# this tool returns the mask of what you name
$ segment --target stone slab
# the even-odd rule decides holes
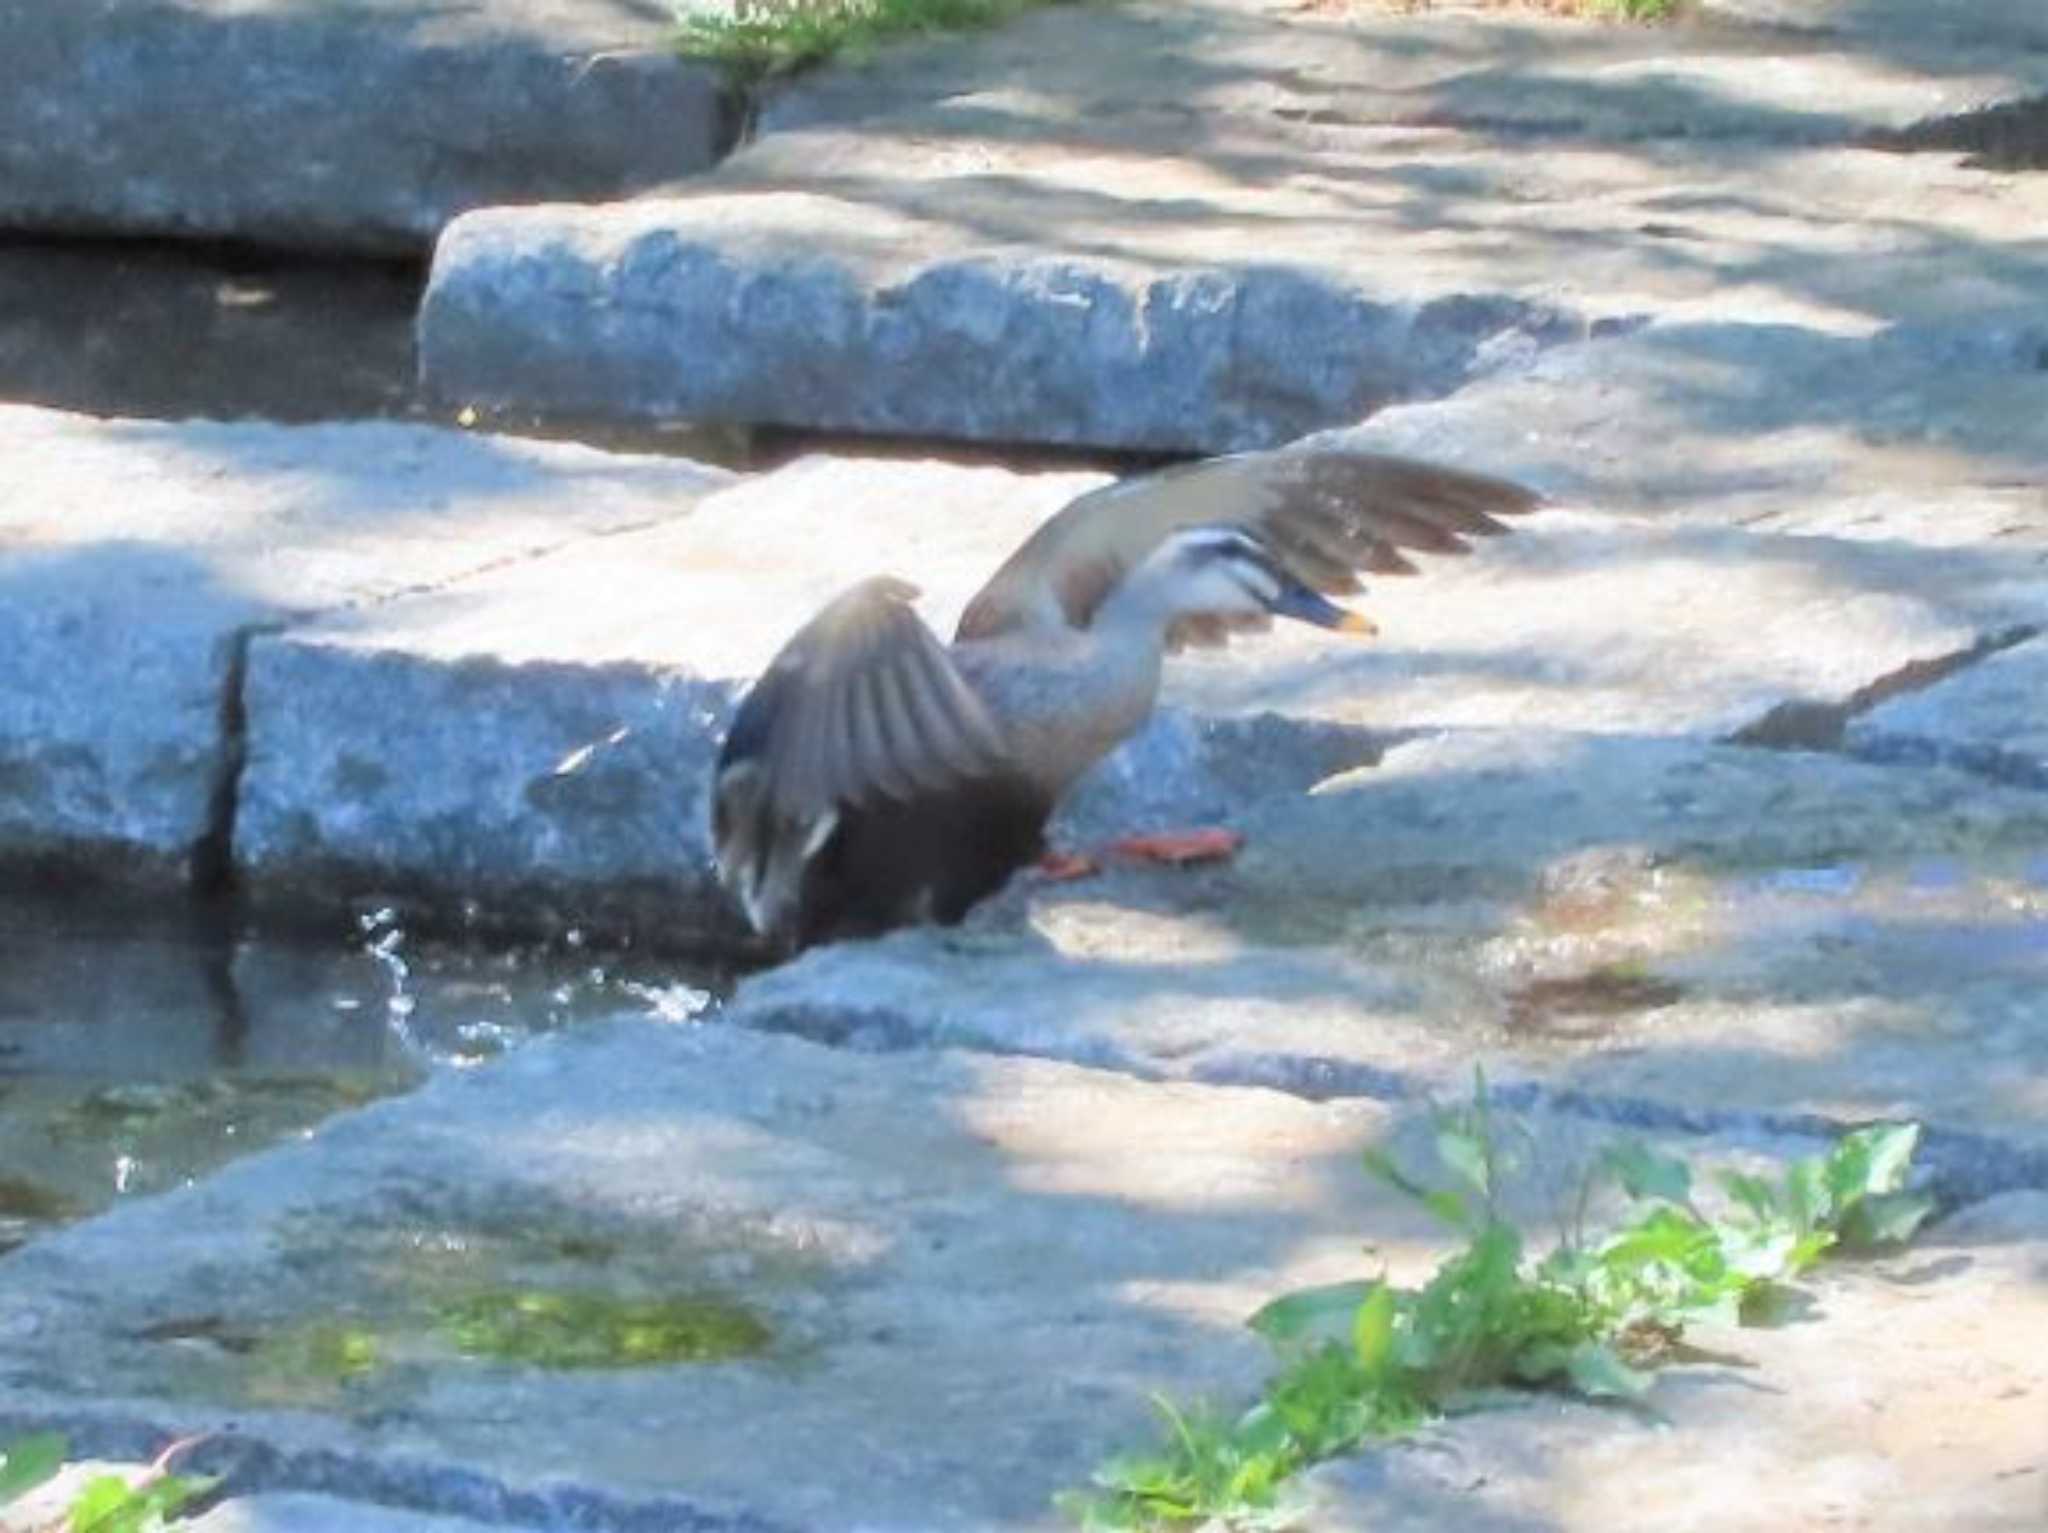
[[[1778,150],[1761,181],[1753,146],[1687,142],[1622,147],[1574,142],[1531,154],[1450,130],[1326,130],[1218,121],[1191,147],[1182,115],[1112,117],[1076,141],[1057,97],[966,97],[902,116],[769,135],[683,196],[604,208],[495,208],[459,219],[439,244],[419,327],[423,386],[442,401],[573,414],[747,421],[941,437],[1208,451],[1269,445],[1409,399],[1439,397],[1554,346],[1644,319],[1772,322],[1858,339],[1889,322],[1931,322],[2026,300],[2048,270],[2035,185],[1932,157],[1810,147]],[[1902,220],[1941,235],[1901,239]]]
[[[1210,451],[1268,444],[1406,399],[1436,397],[1554,344],[1648,316],[1789,323],[1847,335],[2027,300],[2042,280],[2040,187],[1941,155],[1902,156],[1854,148],[1868,135],[2048,88],[2045,56],[2018,50],[1869,46],[1739,28],[1611,28],[1505,16],[1361,17],[1220,0],[1192,6],[1052,7],[991,35],[933,41],[785,87],[762,108],[767,130],[681,196],[612,209],[496,209],[455,223],[438,249],[420,331],[425,386],[444,400],[634,418],[741,420],[950,437]]]
[[[1704,0],[1690,25],[1642,27],[1569,19],[1532,6],[1433,0],[1422,8],[1381,0],[1309,9],[1280,0],[1201,0],[1171,5],[1139,2],[1103,14],[1030,11],[991,33],[933,37],[890,46],[858,67],[821,70],[770,83],[756,110],[762,134],[825,123],[848,123],[975,92],[1051,87],[1073,104],[1077,122],[1165,104],[1203,115],[1314,121],[1329,126],[1462,126],[1508,137],[1731,138],[1765,142],[1825,142],[2028,94],[2048,82],[2038,17],[1997,0],[1942,6],[1789,0]]]
[[[1272,796],[1233,820],[1249,841],[1232,865],[1198,872],[1121,868],[1100,881],[1059,886],[1025,878],[954,932],[914,931],[816,950],[740,984],[728,1021],[877,1051],[949,1045],[1066,1059],[1153,1076],[1264,1083],[1292,1091],[1398,1099],[1459,1089],[1478,1059],[1492,1081],[1640,1123],[1773,1124],[1914,1116],[1949,1132],[1944,1171],[1957,1186],[1990,1191],[2048,1173],[2048,1040],[2038,999],[2048,957],[2048,799],[1949,769],[1894,770],[1841,759],[1621,734],[1466,731],[1412,741],[1304,796]]]
[[[1997,573],[2025,568],[2048,532],[2042,485],[2048,478],[2048,332],[2038,306],[2006,288],[1999,303],[1946,318],[1888,324],[1862,339],[1808,326],[1754,321],[1652,323],[1618,338],[1552,349],[1521,368],[1478,381],[1452,399],[1390,408],[1344,437],[1360,445],[1459,462],[1479,462],[1538,484],[1560,500],[1764,531],[1967,550]]]
[[[2048,787],[2048,644],[2036,639],[1994,656],[1925,691],[1885,703],[1849,725],[1849,748],[1873,759],[1892,761],[1944,760],[1980,771],[1988,776],[2036,788]]]
[[[1700,9],[1710,16],[1777,27],[1831,34],[1876,51],[1896,52],[1944,45],[1999,46],[2021,53],[2048,54],[2048,19],[2032,7],[2005,5],[1999,0],[1947,0],[1935,5],[1916,4],[1913,0],[1752,0],[1699,0]]]
[[[234,1498],[190,1521],[191,1533],[484,1533],[491,1528],[507,1528],[508,1524],[417,1513],[323,1495],[280,1493]]]
[[[50,232],[205,237],[407,254],[422,251],[450,218],[469,208],[512,200],[618,197],[704,169],[722,154],[729,131],[716,70],[680,59],[666,42],[668,14],[659,7],[580,0],[524,0],[515,6],[424,9],[390,0],[312,7],[258,0],[92,0],[8,0],[0,9],[0,224]]]
[[[0,413],[8,475],[0,499],[0,851],[15,865],[46,860],[146,883],[181,882],[226,851],[216,846],[237,760],[239,723],[230,710],[246,634],[315,612],[364,607],[585,537],[673,517],[728,475],[699,465],[399,425],[296,427],[103,421],[6,406]]]
[[[1146,1392],[1242,1401],[1266,1366],[1241,1318],[1283,1288],[1358,1275],[1367,1262],[1414,1282],[1446,1251],[1425,1215],[1359,1172],[1358,1150],[1379,1143],[1405,1159],[1427,1150],[1434,1124],[1422,1107],[1309,1102],[1269,1091],[1149,1082],[1028,1060],[940,1052],[883,1061],[725,1028],[599,1023],[327,1125],[312,1138],[25,1248],[0,1265],[0,1365],[9,1421],[64,1420],[83,1450],[136,1458],[149,1433],[219,1428],[191,1460],[244,1494],[293,1488],[496,1522],[592,1528],[1050,1530],[1049,1495],[1149,1432]],[[503,1284],[627,1296],[682,1289],[745,1301],[773,1328],[768,1354],[754,1361],[577,1371],[465,1360],[434,1340],[434,1303]],[[1609,1131],[1534,1118],[1511,1141],[1526,1146],[1507,1199],[1538,1231]],[[276,1340],[322,1322],[373,1335],[381,1365],[344,1378],[280,1372]],[[1812,1139],[1753,1137],[1684,1143],[1700,1163],[1759,1165],[1815,1149]],[[2001,1291],[1937,1262],[1925,1292],[1950,1310]],[[1817,1361],[1794,1374],[1815,1412],[1846,1432],[1865,1415],[1832,1399]],[[1920,1344],[1981,1347],[1983,1341],[1935,1331]],[[1690,1369],[1659,1384],[1686,1400]]]
[[[926,619],[946,634],[970,595],[1032,527],[1101,475],[818,456],[719,493],[686,519],[579,544],[435,591],[255,640],[245,696],[250,728],[234,851],[245,885],[260,896],[341,901],[388,893],[447,911],[465,902],[533,924],[613,926],[683,944],[733,939],[732,915],[712,883],[703,792],[730,703],[803,619],[859,577],[891,571],[923,587]],[[1295,795],[1413,731],[1470,726],[1725,737],[1789,706],[1840,710],[1876,679],[1958,652],[2040,608],[2048,582],[2022,546],[1999,554],[1831,535],[1803,536],[1564,507],[1465,561],[1436,561],[1421,579],[1382,582],[1366,599],[1385,636],[1367,647],[1300,629],[1171,666],[1167,718],[1101,771],[1066,819],[1073,834],[1236,815],[1267,794]]]
[[[1700,1343],[1724,1353],[1725,1366],[1662,1377],[1651,1396],[1662,1422],[1560,1401],[1479,1414],[1433,1428],[1409,1443],[1330,1465],[1311,1474],[1309,1527],[1453,1527],[1481,1533],[1652,1526],[1677,1533],[1831,1527],[2024,1533],[2048,1520],[2048,1387],[2040,1362],[2048,1345],[2048,1196],[2035,1192],[2002,1196],[1939,1227],[1901,1256],[1828,1273],[1816,1282],[1816,1311],[1800,1323],[1764,1332],[1700,1333]],[[1979,1292],[2003,1295],[1994,1306],[1979,1303]]]

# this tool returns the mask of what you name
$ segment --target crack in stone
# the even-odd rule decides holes
[[[733,485],[717,485],[682,510],[578,534],[556,541],[507,553],[435,580],[421,582],[295,614],[295,624],[313,623],[332,615],[375,611],[404,599],[446,593],[468,582],[524,564],[537,562],[596,541],[657,529],[693,513],[696,505]],[[279,624],[266,631],[273,633],[289,633],[287,625]]]
[[[232,895],[234,882],[234,831],[241,781],[248,754],[248,723],[245,691],[251,645],[257,637],[282,631],[282,623],[242,624],[228,636],[226,664],[218,710],[219,750],[209,794],[205,825],[188,850],[186,864],[189,884],[194,894],[203,899],[223,899]]]
[[[1844,749],[1848,724],[1853,719],[1897,697],[1927,689],[1988,658],[2037,637],[2043,630],[2039,624],[2018,624],[1981,636],[1968,647],[1941,655],[1910,661],[1835,702],[1799,698],[1779,703],[1758,718],[1725,737],[1725,743],[1776,750],[1837,751]]]

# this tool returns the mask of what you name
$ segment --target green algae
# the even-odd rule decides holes
[[[262,1404],[303,1407],[329,1407],[345,1402],[359,1387],[372,1382],[386,1366],[392,1339],[367,1325],[323,1319],[252,1336],[246,1343],[246,1398]]]
[[[770,1329],[752,1310],[732,1301],[704,1295],[633,1298],[586,1290],[492,1289],[469,1295],[443,1305],[438,1316],[440,1333],[461,1354],[555,1369],[601,1369],[716,1362],[762,1355],[773,1339]]]

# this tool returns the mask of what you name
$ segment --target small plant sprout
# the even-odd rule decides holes
[[[171,1472],[172,1461],[208,1439],[209,1433],[174,1440],[134,1479],[112,1473],[97,1475],[86,1481],[56,1520],[25,1529],[23,1533],[159,1533],[178,1512],[218,1483],[215,1478],[187,1476]],[[0,1450],[0,1509],[16,1502],[57,1476],[66,1461],[70,1446],[61,1434],[45,1433],[18,1440]]]
[[[1637,1404],[1691,1322],[1757,1323],[1784,1288],[1828,1251],[1857,1251],[1906,1240],[1933,1209],[1931,1198],[1906,1190],[1918,1125],[1878,1125],[1850,1132],[1824,1154],[1793,1163],[1777,1181],[1735,1172],[1719,1178],[1732,1207],[1721,1217],[1700,1206],[1690,1165],[1633,1142],[1610,1147],[1579,1188],[1577,1214],[1552,1252],[1532,1261],[1522,1231],[1503,1213],[1500,1190],[1516,1158],[1490,1111],[1483,1075],[1471,1103],[1436,1115],[1434,1147],[1444,1186],[1423,1181],[1376,1148],[1364,1152],[1367,1172],[1428,1211],[1464,1242],[1420,1288],[1398,1288],[1381,1276],[1299,1290],[1270,1301],[1247,1321],[1273,1348],[1279,1365],[1256,1403],[1234,1418],[1154,1400],[1166,1430],[1155,1451],[1115,1458],[1095,1471],[1090,1488],[1061,1497],[1062,1510],[1090,1529],[1277,1528],[1293,1524],[1288,1482],[1305,1467],[1441,1416],[1495,1402],[1506,1388],[1551,1388],[1591,1399]],[[1595,1239],[1586,1235],[1583,1218],[1596,1184],[1618,1186],[1634,1212],[1627,1224]]]
[[[992,26],[1047,0],[742,0],[729,15],[683,7],[677,10],[677,44],[684,54],[718,62],[743,84],[794,72],[836,56],[862,57],[884,42],[934,32],[970,30]]]

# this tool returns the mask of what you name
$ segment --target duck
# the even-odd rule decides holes
[[[740,701],[715,760],[709,798],[715,870],[759,939],[778,954],[918,924],[953,925],[1023,868],[1048,858],[1046,824],[1077,779],[1144,724],[1155,708],[1166,658],[1186,648],[1217,648],[1284,618],[1359,636],[1377,631],[1365,615],[1330,599],[1362,591],[1360,575],[1414,575],[1409,553],[1457,556],[1543,503],[1536,492],[1505,479],[1408,457],[1331,445],[1299,445],[1203,459],[1112,482],[1076,497],[1033,531],[968,603],[948,644],[917,615],[918,587],[892,574],[864,579],[830,602],[788,640]],[[1130,838],[1126,851],[1174,862],[1231,846],[1200,838]]]

